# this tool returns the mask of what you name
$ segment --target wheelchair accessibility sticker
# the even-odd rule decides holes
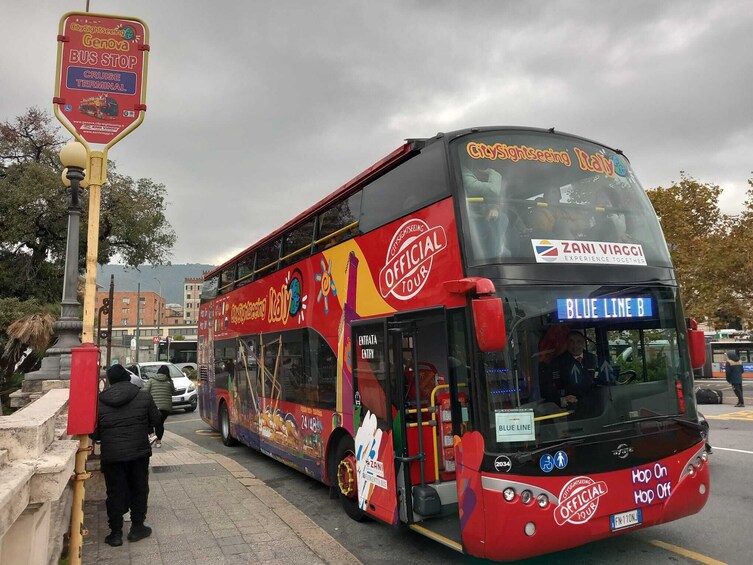
[[[540,462],[540,466],[541,470],[547,473],[551,472],[555,466],[555,462],[553,457],[549,454],[546,454],[541,457]]]

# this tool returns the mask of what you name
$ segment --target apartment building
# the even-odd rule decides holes
[[[184,278],[184,323],[187,325],[196,325],[198,322],[200,299],[200,294],[203,278]]]
[[[156,326],[162,321],[165,305],[164,299],[157,293],[150,291],[143,291],[139,293],[134,291],[119,291],[113,293],[112,316],[113,327],[126,326]],[[104,300],[110,294],[104,290],[96,293],[95,306],[98,312],[103,305]]]

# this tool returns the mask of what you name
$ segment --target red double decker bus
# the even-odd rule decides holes
[[[684,319],[675,276],[657,218],[623,153],[583,138],[548,130],[520,128],[475,128],[410,141],[288,223],[204,277],[199,323],[200,411],[203,419],[221,432],[224,443],[242,442],[335,488],[347,514],[357,520],[369,516],[392,525],[404,524],[461,552],[496,560],[514,560],[563,549],[697,513],[709,495],[709,471],[694,399],[692,368],[703,365],[703,334]]]

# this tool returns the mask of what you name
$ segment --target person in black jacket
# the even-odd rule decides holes
[[[99,395],[97,426],[91,438],[101,442],[101,466],[106,485],[106,506],[111,533],[104,539],[107,544],[114,547],[122,545],[123,516],[130,507],[132,524],[127,540],[134,542],[149,536],[153,530],[144,524],[146,515],[149,489],[148,480],[149,459],[152,453],[148,435],[151,428],[159,429],[162,425],[161,415],[150,395],[130,382],[130,375],[122,365],[116,364],[107,369],[108,380],[111,386]]]
[[[743,366],[739,359],[739,355],[734,351],[728,351],[726,355],[728,360],[725,366],[726,379],[730,384],[738,399],[738,403],[734,407],[744,407],[744,399],[742,385]]]
[[[549,401],[560,404],[563,408],[574,409],[576,417],[589,417],[597,409],[592,404],[590,393],[596,385],[595,379],[598,368],[597,356],[585,350],[585,337],[581,332],[573,330],[568,334],[566,351],[553,359],[551,366],[551,381],[547,383],[545,395]]]

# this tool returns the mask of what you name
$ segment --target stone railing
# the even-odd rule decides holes
[[[63,546],[64,535],[68,530],[70,520],[71,482],[79,442],[66,435],[67,412],[69,389],[52,389],[30,404],[8,416],[0,416],[0,564],[57,565]]]

